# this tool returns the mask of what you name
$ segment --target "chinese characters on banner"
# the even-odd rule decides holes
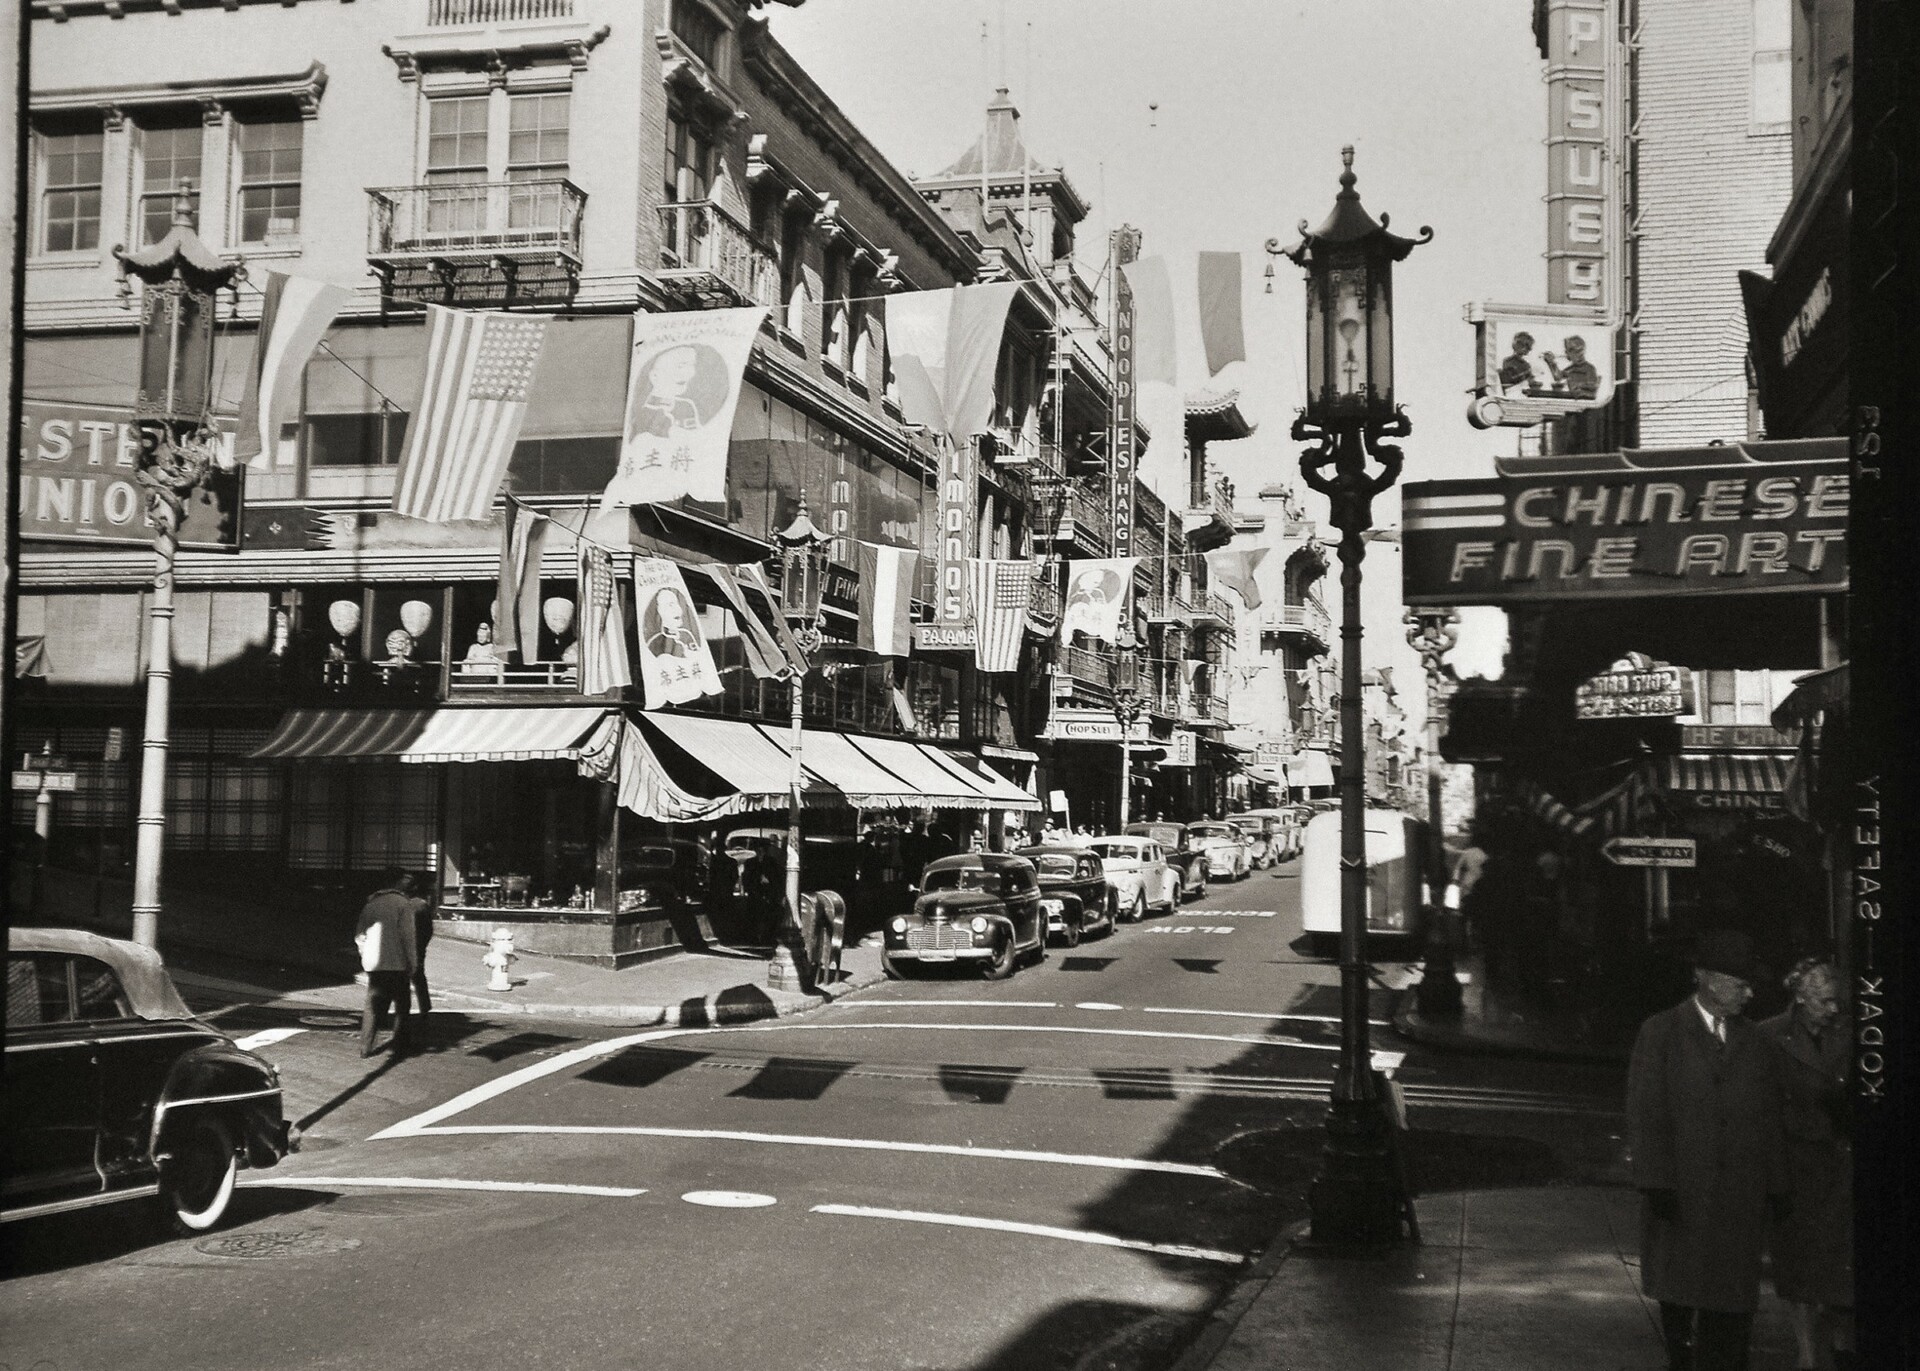
[[[600,509],[677,500],[683,496],[710,502],[724,501],[729,442],[746,361],[767,310],[755,308],[636,314],[622,446],[617,471],[601,496]]]
[[[721,694],[722,687],[681,570],[673,561],[635,556],[633,565],[635,598],[638,617],[638,638],[645,706],[649,709],[690,702],[701,696]]]

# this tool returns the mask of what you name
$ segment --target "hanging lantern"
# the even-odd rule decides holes
[[[359,627],[361,620],[361,604],[354,600],[341,599],[330,603],[328,610],[328,619],[335,632],[342,637],[351,636]]]
[[[566,636],[571,629],[574,619],[574,601],[561,597],[550,597],[543,602],[542,609],[543,623],[556,638]]]
[[[431,606],[427,602],[419,600],[411,600],[403,604],[400,611],[400,621],[405,630],[416,640],[423,637],[432,623],[433,613]]]
[[[1417,245],[1431,240],[1432,230],[1423,228],[1418,239],[1403,238],[1387,231],[1388,215],[1376,222],[1361,205],[1352,168],[1353,148],[1343,148],[1344,171],[1333,211],[1319,228],[1311,231],[1301,222],[1302,241],[1285,254],[1307,271],[1307,421],[1322,427],[1348,422],[1384,423],[1394,415],[1391,268]]]

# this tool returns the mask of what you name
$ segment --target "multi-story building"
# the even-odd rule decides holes
[[[390,513],[395,467],[426,368],[422,302],[552,314],[506,485],[518,499],[554,514],[586,507],[615,470],[633,314],[645,310],[767,305],[735,420],[726,504],[636,507],[616,575],[638,554],[688,563],[761,561],[803,502],[834,539],[827,636],[851,639],[853,539],[932,550],[935,453],[889,398],[884,297],[990,277],[999,265],[890,164],[739,0],[405,0],[392,4],[148,4],[35,4],[25,392],[43,429],[114,451],[134,389],[137,323],[110,254],[163,233],[186,186],[206,244],[249,265],[251,283],[223,305],[215,368],[229,425],[252,349],[265,269],[353,286],[352,299],[305,370],[297,418],[246,475],[237,547],[180,554],[168,874],[320,888],[391,862],[437,872],[450,907],[482,872],[517,876],[530,904],[578,904],[600,917],[592,937],[562,939],[564,950],[625,957],[671,937],[656,911],[629,911],[620,884],[663,837],[657,820],[619,810],[613,781],[581,774],[593,723],[637,708],[638,690],[587,699],[568,660],[575,556],[567,538],[543,562],[548,620],[528,664],[469,672],[464,660],[493,607],[502,515],[489,524],[420,525]],[[54,857],[118,870],[128,844],[149,553],[129,510],[80,508],[56,484],[23,522],[21,629],[44,643],[43,671],[20,698],[18,740],[69,755],[81,787],[56,816]],[[1017,697],[950,653],[811,672],[805,708],[816,729],[977,752],[1031,731]],[[738,781],[700,743],[761,748],[755,720],[786,720],[787,687],[747,673],[730,610],[701,603],[726,690],[696,709],[651,717],[642,734],[661,766],[710,791]],[[1036,397],[1052,318],[1029,300],[1010,321],[1000,399],[1017,419]],[[1028,492],[988,471],[980,555],[1019,556],[1029,546]],[[457,749],[419,751],[419,734],[455,718],[466,739]],[[403,625],[415,647],[400,670],[384,647]],[[673,720],[688,711],[726,722],[697,735]]]
[[[427,525],[391,513],[396,467],[426,371],[424,303],[550,314],[506,491],[561,523],[590,505],[616,469],[635,313],[758,305],[770,311],[750,355],[731,440],[726,502],[636,506],[612,560],[623,582],[636,556],[696,565],[771,561],[775,537],[804,507],[832,537],[824,631],[843,646],[856,636],[856,540],[919,549],[923,574],[915,618],[929,617],[940,495],[936,450],[892,398],[885,301],[891,293],[1007,278],[1022,282],[1001,346],[993,433],[980,438],[976,557],[1095,551],[1113,513],[1101,450],[1109,418],[1108,341],[1071,237],[1086,208],[1062,172],[1009,164],[991,135],[974,156],[987,196],[906,179],[792,59],[748,0],[425,0],[34,4],[25,395],[42,455],[128,458],[138,325],[112,255],[165,233],[184,189],[204,242],[251,277],[220,309],[217,422],[232,427],[269,269],[352,287],[351,299],[304,370],[296,415],[244,474],[244,507],[192,513],[179,559],[167,843],[170,880],[242,881],[296,909],[304,895],[335,903],[370,870],[394,863],[436,873],[446,911],[511,899],[526,947],[623,960],[674,940],[661,909],[636,896],[662,852],[710,852],[644,800],[626,810],[605,744],[616,725],[686,792],[779,807],[790,688],[752,675],[731,608],[689,578],[724,690],[673,711],[642,711],[638,688],[586,697],[574,667],[574,540],[552,539],[541,567],[546,621],[523,659],[492,667],[473,654],[495,599],[503,522]],[[1054,696],[1084,649],[1052,645],[1060,583],[1039,580],[1021,671],[994,676],[932,638],[901,660],[842,653],[804,681],[809,767],[829,800],[807,825],[850,839],[860,815],[914,796],[957,840],[986,813],[1021,811],[1080,765],[1047,745]],[[118,874],[130,848],[150,554],[129,495],[98,503],[40,471],[24,493],[21,630],[41,651],[18,699],[17,742],[67,755],[80,780],[55,813],[53,859]]]

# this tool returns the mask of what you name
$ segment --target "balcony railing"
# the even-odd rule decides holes
[[[578,686],[578,665],[563,663],[537,663],[522,665],[499,663],[461,662],[454,665],[450,679],[450,694],[455,697],[485,694],[527,695],[536,693],[573,692]]]
[[[1072,487],[1066,506],[1066,518],[1061,529],[1062,536],[1071,543],[1091,550],[1103,552],[1111,548],[1111,513],[1105,499],[1076,484]]]
[[[369,256],[380,259],[491,255],[522,250],[562,254],[578,265],[586,194],[564,177],[520,181],[441,183],[370,189]]]
[[[1303,603],[1274,605],[1267,615],[1266,627],[1286,632],[1301,632],[1317,640],[1323,647],[1330,647],[1334,640],[1331,618],[1323,604],[1315,599],[1310,598]]]
[[[1071,678],[1103,688],[1110,688],[1111,682],[1106,659],[1094,651],[1076,646],[1067,646],[1058,660]]]
[[[1145,598],[1145,606],[1150,622],[1184,624],[1189,623],[1193,614],[1193,608],[1182,595],[1155,593]]]
[[[755,242],[749,232],[715,201],[696,201],[658,206],[662,237],[662,269],[658,274],[663,286],[700,303],[778,306],[780,294],[779,264],[772,254]]]
[[[442,26],[493,23],[572,17],[574,0],[428,0],[428,26]]]

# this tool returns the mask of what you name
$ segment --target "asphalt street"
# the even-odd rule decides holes
[[[877,986],[803,1017],[735,1027],[626,1029],[433,1013],[422,1052],[362,1062],[350,1015],[234,1007],[218,1021],[280,1067],[303,1148],[275,1170],[244,1174],[232,1222],[211,1237],[172,1240],[127,1206],[10,1227],[9,1277],[0,1287],[0,1337],[16,1365],[167,1368],[560,1366],[921,1368],[1150,1367],[1166,1365],[1257,1255],[1303,1216],[1336,1047],[1337,968],[1299,948],[1298,880],[1286,867],[1213,889],[1203,901],[1048,956],[1003,984],[947,973]],[[1374,1043],[1407,1095],[1409,1169],[1423,1190],[1602,1179],[1618,1159],[1618,1073],[1597,1068],[1439,1057],[1395,1037],[1384,1021],[1405,969],[1382,954]]]

